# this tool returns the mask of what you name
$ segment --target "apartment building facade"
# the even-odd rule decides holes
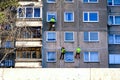
[[[108,62],[108,39],[107,34],[108,36],[107,17],[107,1],[105,0],[44,0],[43,3],[43,13],[44,11],[43,18],[43,33],[42,31],[43,37],[43,45],[44,45],[42,49],[42,59],[43,61],[42,66],[46,68],[105,68],[109,67]],[[51,30],[49,30],[50,25],[50,21],[51,17],[54,17],[56,21],[55,26],[55,31]],[[81,48],[80,59],[76,59],[75,56],[75,51],[77,47],[80,47]],[[58,59],[60,58],[61,51],[61,47],[65,47],[66,51],[65,55],[63,60]]]
[[[34,67],[41,68],[42,58],[40,57],[42,57],[41,53],[42,41],[42,32],[41,34],[42,30],[42,1],[40,0],[19,0],[19,2],[20,6],[17,9],[17,22],[16,20],[17,33],[15,47],[16,45],[16,49],[15,53],[16,51],[15,67],[29,67],[27,68],[31,67],[33,68]]]
[[[109,40],[108,44],[109,58],[109,67],[112,68],[120,68],[120,1],[118,0],[108,0],[107,6],[108,10],[108,40]]]

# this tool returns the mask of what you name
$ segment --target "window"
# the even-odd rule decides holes
[[[56,52],[48,52],[47,55],[47,62],[56,62]]]
[[[73,2],[73,0],[65,0],[65,2]]]
[[[55,3],[57,1],[55,0],[47,0],[47,3]]]
[[[83,22],[98,22],[99,19],[97,18],[99,18],[98,13],[99,12],[84,12],[83,15]]]
[[[74,12],[64,12],[64,21],[67,22],[74,22]]]
[[[113,6],[119,6],[120,4],[120,0],[106,0],[108,1],[108,5]]]
[[[109,54],[109,64],[120,64],[120,54]]]
[[[120,25],[120,16],[116,16],[110,15],[108,19],[108,24],[111,25]]]
[[[32,59],[40,59],[41,57],[41,55],[40,48],[18,48],[16,52],[16,58],[18,59],[20,58],[25,59],[23,58],[27,59],[25,58]]]
[[[99,40],[98,37],[99,39],[98,32],[84,32],[84,41],[99,41]]]
[[[73,42],[74,40],[74,33],[72,32],[65,32],[64,35],[64,41],[72,42],[71,41]]]
[[[120,35],[110,34],[109,35],[109,44],[120,44]]]
[[[41,28],[36,26],[37,27],[26,27],[26,29],[22,28],[21,31],[20,39],[21,38],[40,38],[41,36],[41,32],[40,34]]]
[[[54,32],[47,32],[47,41],[53,42],[56,41],[56,33]]]
[[[40,8],[32,7],[22,7],[24,8],[19,7],[18,10],[18,18],[41,18],[42,17],[41,10]]]
[[[73,62],[74,60],[74,53],[72,52],[66,52],[65,55],[65,59],[64,57],[65,62]]]
[[[84,3],[98,3],[98,0],[83,0]]]
[[[48,23],[53,16],[57,21],[57,16],[56,12],[47,12],[47,21]]]
[[[6,41],[4,46],[6,47],[4,48],[13,48],[13,42],[11,41]]]
[[[84,62],[98,62],[99,60],[98,56],[98,52],[84,52]]]
[[[11,26],[8,24],[4,26],[4,29],[7,30],[11,30]]]

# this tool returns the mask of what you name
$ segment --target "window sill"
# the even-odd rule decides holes
[[[56,43],[56,41],[45,41],[48,43]]]
[[[120,24],[107,24],[110,26],[120,26]]]
[[[85,23],[98,23],[100,21],[82,21]]]
[[[46,2],[49,4],[53,4],[57,2],[55,2]]]
[[[74,1],[69,2],[71,1],[63,1],[66,3],[74,3]]]
[[[109,43],[109,45],[120,45],[120,43]]]
[[[51,62],[53,61],[47,61],[47,63],[56,63],[56,61]]]
[[[90,43],[99,43],[99,41],[85,41],[83,42]]]
[[[74,43],[74,41],[63,41],[66,43]]]
[[[71,62],[67,61],[63,61],[66,63],[74,63],[74,61]]]
[[[66,23],[74,23],[74,21],[63,21]]]
[[[83,62],[86,63],[101,63],[99,61],[97,62]]]
[[[109,65],[120,65],[120,63],[109,63]]]
[[[120,5],[108,5],[106,6],[115,7],[120,6]]]
[[[82,2],[85,4],[96,4],[100,2],[98,2]]]

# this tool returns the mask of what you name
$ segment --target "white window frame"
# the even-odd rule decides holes
[[[99,39],[99,32],[93,32],[95,31],[91,32],[88,32],[88,42],[96,42],[97,41],[98,43]],[[98,40],[91,40],[90,37],[90,33],[97,33],[98,35]],[[85,42],[87,41],[85,40],[84,40]],[[84,34],[84,36],[85,36],[85,35]]]
[[[83,14],[83,22],[99,22],[99,12],[97,11],[84,11]],[[97,13],[97,21],[91,21],[89,15],[91,13]],[[87,13],[88,17],[88,20],[86,21],[84,21],[84,13]]]
[[[50,32],[46,32],[46,41],[49,42],[56,42],[57,40],[57,33],[53,31],[48,31]],[[48,33],[55,33],[55,40],[53,41],[49,41],[48,38]]]
[[[109,5],[107,1],[108,6],[120,6],[120,5],[115,5],[114,0],[112,0],[112,5]]]
[[[96,51],[85,51],[87,52],[88,52],[88,58],[89,56],[88,60],[89,59],[88,61],[86,61],[84,57],[85,53],[84,51],[84,54],[83,56],[84,62],[94,62],[92,63],[96,62],[94,63],[99,62],[100,62],[100,60],[99,53]],[[90,59],[91,53],[92,52],[97,52],[98,56],[98,61],[91,61]]]
[[[119,55],[120,56],[120,54],[109,54],[109,64],[120,64],[120,60],[118,60],[119,62],[116,62],[115,59],[118,59],[116,58]],[[110,61],[110,56],[112,56],[112,58],[115,60],[113,61],[112,62]],[[119,58],[120,59],[120,58]]]
[[[47,62],[56,62],[57,60],[57,53],[54,51],[48,51],[46,54],[46,58]],[[48,58],[48,52],[54,52],[55,54],[55,61],[49,61]]]
[[[98,0],[96,1],[98,2],[92,2],[89,0],[87,1],[89,2],[84,2],[84,0],[83,1],[83,3],[98,3],[100,1]]]
[[[69,1],[64,0],[65,3],[73,3],[74,1],[75,0]]]
[[[48,16],[49,14],[52,15],[50,14],[55,15],[55,19],[57,20],[57,12],[53,11],[48,11],[47,14],[47,22],[51,22],[48,20]]]
[[[74,52],[72,51],[66,51],[68,52],[72,52],[73,56],[73,61],[66,61],[66,59],[65,58],[67,53],[64,54],[64,61],[67,62],[74,62]]]
[[[67,42],[74,42],[74,32],[73,32],[68,31],[64,32],[64,41]],[[67,40],[65,39],[66,35],[65,37],[66,33],[73,33],[73,40]]]
[[[74,11],[65,11],[64,14],[64,22],[74,22]],[[72,13],[73,15],[73,20],[67,20],[66,17],[66,13]]]
[[[110,34],[114,36],[112,36],[113,40],[113,43],[108,43],[111,44],[120,44],[120,43],[117,43],[116,41],[116,37],[115,39],[116,34]],[[120,37],[120,34],[119,35]],[[109,39],[109,38],[108,37],[108,39]]]
[[[47,0],[47,3],[56,3],[56,1],[56,0],[55,1],[55,2],[54,2]]]
[[[40,7],[30,7],[26,6],[28,7],[18,7],[17,10],[17,18],[26,18],[27,20],[26,13],[26,8],[32,8],[33,10],[32,17],[29,18],[42,18],[42,8]],[[40,8],[40,17],[34,17],[34,8]],[[25,9],[24,16],[22,17],[19,16],[19,8],[24,8]]]
[[[120,15],[109,15],[108,18],[108,24],[111,25],[120,25],[120,22],[119,24],[115,24],[116,20],[115,22],[115,17],[118,16],[120,17]],[[113,18],[113,24],[109,23],[110,16],[114,17]]]

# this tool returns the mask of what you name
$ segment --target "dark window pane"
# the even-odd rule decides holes
[[[40,8],[35,8],[34,11],[34,17],[40,17]]]
[[[89,37],[88,32],[84,32],[84,41],[88,41],[89,39]]]
[[[73,41],[73,33],[65,33],[65,40],[72,41]]]
[[[88,13],[84,13],[84,21],[88,21]]]
[[[26,8],[26,18],[32,18],[33,16],[33,8]]]
[[[97,17],[97,13],[90,13],[89,16],[90,14],[89,18],[90,16],[90,21],[97,21],[98,20]]]

